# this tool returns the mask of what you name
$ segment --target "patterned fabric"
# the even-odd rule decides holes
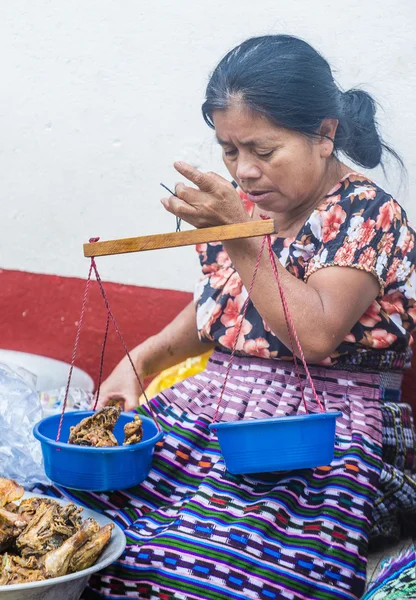
[[[166,437],[157,447],[149,476],[141,485],[129,490],[95,494],[49,488],[46,493],[65,496],[104,513],[118,522],[125,530],[128,542],[124,555],[112,565],[91,579],[83,600],[134,598],[157,600],[357,600],[364,592],[367,549],[379,479],[384,467],[382,457],[383,432],[380,375],[311,368],[318,395],[326,410],[341,410],[344,416],[337,423],[335,458],[330,466],[289,472],[233,476],[227,471],[215,436],[209,431],[229,357],[222,352],[214,352],[205,371],[178,384],[155,398],[153,403]],[[293,364],[252,357],[236,357],[225,394],[220,421],[304,413],[304,408]],[[406,436],[398,446],[403,457],[393,463],[395,469],[408,468],[410,443]],[[310,389],[305,390],[311,410],[316,410]],[[386,440],[394,438],[388,431],[383,435]]]
[[[374,541],[380,538],[399,540],[403,530],[409,533],[410,528],[415,528],[416,520],[416,457],[415,453],[416,441],[414,425],[411,408],[407,404],[387,402],[382,405],[383,429],[383,464],[378,485],[373,512],[373,525],[371,534]]]
[[[363,597],[363,600],[394,600],[403,599],[414,600],[416,597],[416,554],[414,546],[397,558],[388,560],[383,567],[374,583]]]
[[[372,273],[380,282],[380,294],[338,348],[321,364],[345,369],[370,370],[402,370],[410,361],[409,339],[416,322],[416,250],[414,246],[415,233],[408,223],[404,210],[387,194],[364,176],[353,173],[344,178],[326,197],[305,223],[296,238],[274,238],[273,248],[281,263],[296,277],[306,281],[316,270],[331,266],[349,266]],[[196,287],[197,325],[201,341],[217,341],[224,348],[231,349],[241,320],[242,308],[247,296],[241,280],[220,242],[197,245],[204,276]],[[240,354],[292,360],[292,354],[270,330],[251,302],[242,327],[242,335],[238,343]]]

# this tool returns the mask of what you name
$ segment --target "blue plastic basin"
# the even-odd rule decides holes
[[[342,412],[328,412],[324,413],[301,415],[254,420],[245,420],[212,424],[208,427],[216,433],[227,470],[233,474],[245,474],[292,470],[329,465],[334,457],[336,418],[342,416]]]
[[[153,419],[141,416],[143,427],[143,438],[140,443],[129,446],[122,446],[106,448],[96,448],[74,445],[63,442],[55,442],[61,415],[54,415],[41,420],[34,428],[34,435],[41,443],[45,469],[46,474],[55,484],[72,489],[94,491],[106,491],[129,488],[142,482],[148,475],[150,468],[155,445],[163,436],[163,431],[158,431]],[[82,419],[92,415],[94,411],[76,411],[65,413],[60,440],[68,440],[71,426],[78,424]],[[124,425],[133,420],[134,414],[122,412],[113,431],[120,445],[124,442]]]

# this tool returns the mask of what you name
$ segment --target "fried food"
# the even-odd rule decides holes
[[[0,478],[0,552],[5,552],[0,557],[0,585],[22,584],[57,577],[89,568],[98,560],[104,549],[110,541],[114,524],[109,524],[102,527],[92,518],[83,521],[81,515],[82,509],[71,503],[63,505],[51,498],[30,497],[19,501],[23,494],[22,489],[14,481]]]
[[[119,445],[114,433],[114,428],[120,416],[121,412],[120,406],[107,406],[84,419],[75,426],[71,427],[68,443],[77,445],[95,447],[115,447]],[[138,443],[142,440],[143,434],[142,419],[136,414],[133,420],[124,426],[124,440],[123,445],[130,445]]]
[[[83,420],[75,426],[70,428],[70,435],[67,443],[84,446],[105,447],[118,446],[118,442],[113,433],[115,425],[121,413],[121,408],[113,406],[108,406],[88,417]]]

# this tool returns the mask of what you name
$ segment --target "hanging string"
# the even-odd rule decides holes
[[[142,393],[148,406],[151,415],[159,431],[162,430],[155,415],[154,410],[148,398],[140,377],[132,360],[129,351],[113,314],[110,307],[108,299],[99,274],[94,257],[91,257],[91,264],[98,284],[108,312],[108,314],[112,321],[126,354],[140,387]]]
[[[181,230],[181,223],[182,219],[178,217],[176,217],[176,232],[180,232]],[[165,185],[162,183],[159,184],[172,195],[176,197],[179,197]]]
[[[304,390],[304,386],[301,377],[299,369],[298,361],[295,350],[295,342],[289,320],[288,315],[287,305],[283,301],[282,297],[283,291],[280,286],[280,282],[277,274],[277,277],[279,288],[279,293],[281,289],[281,298],[285,320],[287,330],[289,338],[290,349],[291,349],[294,362],[294,366],[298,382],[302,400],[306,413],[308,413],[308,410]],[[268,220],[270,217],[267,215],[259,215],[264,220]],[[271,243],[272,243],[269,235],[268,244],[270,248]],[[273,261],[274,259],[274,253],[272,250],[273,254]],[[277,269],[275,269],[276,273],[277,273]],[[273,263],[272,268],[273,270]],[[270,252],[269,255],[270,258]]]
[[[60,441],[64,416],[66,409],[70,386],[78,348],[85,312],[92,274],[94,272],[96,278],[107,309],[107,322],[102,347],[97,392],[94,406],[94,410],[96,409],[98,402],[101,385],[106,344],[108,337],[109,324],[111,319],[128,358],[147,404],[151,415],[159,432],[161,428],[155,414],[133,362],[130,356],[129,352],[114,316],[112,312],[98,271],[94,257],[92,257],[82,303],[80,318],[78,324],[76,336],[67,383],[56,439],[56,443]],[[92,243],[96,242],[100,239],[98,238],[90,238],[89,242]]]
[[[103,369],[106,344],[109,330],[110,316],[107,311],[107,316],[105,332],[102,347],[101,357],[100,359],[99,376],[97,386],[97,391],[95,401],[93,408],[94,412],[97,408],[99,398],[102,380]]]
[[[311,376],[306,362],[302,348],[297,335],[296,329],[289,311],[287,302],[281,283],[277,268],[275,255],[274,253],[270,236],[268,234],[267,238],[268,248],[270,260],[273,272],[278,285],[280,295],[284,311],[286,322],[290,322],[290,327],[294,337],[305,372],[314,397],[321,411],[324,412],[324,408],[321,403],[318,396]],[[295,356],[294,350],[292,346],[293,355]]]
[[[84,317],[88,294],[91,278],[93,267],[91,264],[90,267],[85,289],[84,294],[81,311],[80,317],[78,325],[74,347],[72,357],[64,399],[62,407],[61,415],[57,433],[56,442],[59,442],[60,437],[63,423],[64,415],[66,408],[73,371],[78,347],[79,344],[80,334]],[[95,241],[95,239],[91,239],[90,242]]]
[[[243,324],[246,314],[252,291],[260,264],[266,241],[267,241],[269,257],[273,273],[277,282],[282,303],[283,310],[291,348],[294,360],[294,364],[297,377],[299,384],[302,400],[306,413],[309,412],[307,406],[304,390],[300,374],[295,351],[295,343],[296,343],[304,369],[314,397],[321,411],[324,412],[324,408],[318,397],[315,387],[306,362],[288,306],[277,269],[276,260],[272,245],[271,236],[267,235],[263,239],[259,253],[256,262],[251,283],[249,288],[248,295],[242,309],[237,332],[233,344],[230,358],[213,418],[213,424],[217,421],[220,408],[222,404],[224,392],[228,381],[229,375],[234,359]]]
[[[236,335],[233,343],[231,355],[228,364],[224,380],[214,415],[213,420],[214,424],[216,422],[223,398],[224,393],[235,354],[238,342],[247,310],[256,277],[258,271],[264,248],[266,241],[266,235],[263,239],[254,270],[252,279],[246,300],[243,306],[242,312]]]

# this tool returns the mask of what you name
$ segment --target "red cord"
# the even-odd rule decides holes
[[[84,318],[87,300],[91,279],[93,270],[107,309],[107,319],[106,328],[103,341],[100,361],[99,376],[97,388],[97,392],[93,410],[96,410],[98,402],[102,379],[105,349],[108,336],[109,324],[111,319],[131,365],[147,404],[151,415],[159,432],[161,430],[160,426],[150,402],[149,401],[143,385],[132,360],[115,318],[111,310],[96,264],[94,257],[91,257],[91,263],[84,293],[80,318],[78,324],[76,336],[68,378],[61,414],[56,440],[56,442],[59,442],[61,434],[64,416],[66,408],[72,376],[79,344],[80,336]],[[100,238],[90,238],[90,243],[98,241]]]
[[[224,380],[213,418],[213,423],[216,422],[223,398],[229,375],[234,359],[238,342],[240,337],[242,327],[261,260],[266,240],[267,241],[270,261],[275,278],[277,282],[281,299],[292,352],[294,360],[294,364],[306,413],[308,413],[308,408],[304,394],[304,390],[298,366],[294,345],[295,340],[304,367],[307,378],[312,390],[313,395],[321,411],[325,411],[319,399],[303,353],[291,315],[289,310],[284,292],[280,281],[270,235],[268,235],[263,238],[262,244],[257,259],[247,297],[243,307],[238,328],[237,334],[234,341]]]
[[[101,357],[100,359],[99,376],[97,386],[97,391],[95,401],[93,408],[94,412],[96,409],[98,404],[101,386],[102,380],[103,369],[106,344],[108,335],[110,320],[110,316],[107,311],[106,327],[102,347]]]
[[[98,284],[107,309],[108,315],[111,319],[121,342],[134,373],[139,384],[141,390],[149,409],[151,415],[157,427],[158,431],[162,430],[156,418],[153,408],[147,397],[143,384],[131,358],[129,351],[122,335],[119,328],[115,318],[111,310],[108,299],[106,294],[99,274],[97,268],[96,263],[93,256],[91,259],[92,270],[93,268],[95,275]]]
[[[266,240],[266,237],[264,237],[262,243],[257,259],[252,279],[246,300],[243,306],[241,318],[238,328],[237,334],[234,341],[231,354],[226,373],[224,381],[220,394],[215,413],[214,414],[213,421],[215,424],[218,414],[223,398],[223,396],[235,354],[237,345],[240,335],[242,327],[247,310],[250,299],[251,294],[254,284],[259,267],[265,244]]]
[[[324,409],[319,399],[311,376],[305,359],[304,354],[297,335],[296,329],[289,311],[286,299],[280,280],[277,269],[276,261],[272,246],[271,240],[270,236],[267,236],[269,253],[272,269],[278,285],[286,321],[289,321],[291,330],[295,339],[302,363],[306,373],[308,381],[311,387],[313,395],[321,411],[324,412]],[[307,408],[305,403],[305,408],[307,413]],[[293,355],[295,356],[292,346]]]
[[[93,267],[92,263],[90,267],[85,289],[82,305],[80,317],[78,325],[74,347],[72,357],[68,378],[62,409],[56,440],[58,443],[60,438],[61,433],[64,415],[66,409],[67,401],[69,393],[70,384],[75,363],[76,356],[79,343],[80,335],[84,317],[88,294],[91,278]]]

